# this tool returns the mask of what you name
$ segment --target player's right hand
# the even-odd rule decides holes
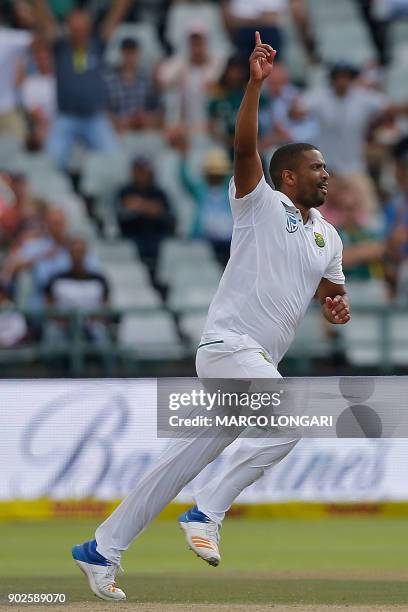
[[[269,76],[273,68],[273,62],[276,55],[276,51],[269,44],[262,44],[260,34],[257,30],[255,33],[255,48],[249,59],[250,67],[250,77],[252,81],[261,82]]]

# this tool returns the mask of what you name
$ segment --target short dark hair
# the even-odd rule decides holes
[[[285,169],[295,171],[300,158],[304,152],[311,150],[318,150],[316,146],[308,143],[292,143],[280,147],[273,154],[270,162],[269,171],[273,184],[276,189],[280,188],[282,181],[282,173]]]
[[[139,49],[139,42],[134,38],[130,37],[126,37],[122,39],[120,46],[121,50],[125,50],[132,51]]]
[[[329,77],[332,82],[338,75],[342,75],[344,74],[348,75],[351,79],[355,79],[359,74],[359,69],[354,65],[348,62],[344,61],[339,61],[329,66]]]
[[[392,151],[394,159],[398,162],[403,162],[408,161],[408,134],[399,140],[394,146]]]

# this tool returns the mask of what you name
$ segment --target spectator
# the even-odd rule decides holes
[[[377,51],[379,61],[382,65],[386,65],[389,60],[388,54],[387,35],[390,13],[389,8],[386,4],[390,4],[390,0],[378,2],[378,0],[356,0],[362,15],[366,22],[370,32],[372,39]]]
[[[398,113],[406,110],[406,105],[392,105],[385,95],[372,89],[366,89],[354,84],[359,71],[347,63],[339,63],[331,68],[329,86],[307,92],[292,105],[291,114],[292,118],[299,118],[312,111],[319,123],[319,136],[317,144],[325,157],[329,170],[338,174],[354,184],[361,192],[365,211],[375,212],[379,207],[373,183],[367,174],[365,154],[366,135],[370,124],[383,113]]]
[[[28,129],[27,146],[29,150],[37,150],[42,149],[47,137],[49,128],[54,118],[56,106],[56,88],[52,57],[49,48],[44,42],[38,41],[33,46],[32,52],[35,68],[35,72],[26,76],[23,81],[21,87],[21,96],[22,104],[27,116]]]
[[[233,146],[235,130],[235,122],[244,92],[247,80],[247,66],[239,57],[235,56],[229,59],[219,82],[209,102],[209,119],[210,117],[209,129],[212,136],[218,143],[229,150],[231,157],[233,156]],[[266,102],[266,98],[261,96],[260,108],[262,109]]]
[[[118,13],[118,3],[113,3],[98,35],[92,35],[90,15],[84,10],[75,9],[67,18],[68,36],[57,36],[57,25],[47,6],[46,0],[35,0],[38,21],[44,33],[53,44],[56,72],[58,112],[48,139],[48,152],[60,168],[67,169],[73,146],[79,139],[92,149],[107,152],[115,152],[118,146],[115,134],[107,115],[107,98],[103,75],[103,60],[104,44],[110,35],[127,8],[127,2],[119,3],[121,9]]]
[[[178,112],[171,117],[171,123],[183,124],[190,134],[203,133],[208,129],[208,92],[218,82],[225,63],[224,58],[208,48],[207,32],[204,26],[196,24],[190,27],[188,34],[188,43],[187,56],[181,54],[171,57],[163,63],[159,69],[158,76],[161,87],[166,91],[176,92],[178,96]]]
[[[8,172],[0,169],[0,242],[2,237],[1,235],[2,229],[2,219],[3,215],[8,208],[12,207],[15,201],[15,197],[14,193],[12,189],[12,179]]]
[[[51,304],[65,308],[74,307],[82,309],[94,309],[102,306],[108,303],[109,293],[108,283],[102,274],[90,272],[87,265],[87,246],[85,241],[79,238],[75,238],[70,240],[67,246],[70,259],[68,269],[52,277],[45,288],[45,292]]]
[[[232,219],[228,193],[229,180],[231,173],[231,164],[226,150],[217,148],[208,152],[203,164],[203,178],[194,178],[183,155],[181,163],[181,179],[184,186],[192,196],[196,204],[197,209],[193,231],[193,236],[205,237],[211,244],[217,258],[224,267],[229,259],[232,230]]]
[[[284,33],[282,27],[283,15],[289,9],[294,23],[311,61],[316,61],[315,46],[308,17],[308,8],[304,0],[251,0],[223,0],[222,4],[225,24],[240,55],[246,60],[252,52],[254,45],[254,31],[259,30],[263,42],[271,45],[278,53],[278,58],[282,60],[284,47]]]
[[[166,52],[170,54],[170,46],[165,36],[165,30],[168,11],[173,1],[174,0],[137,0],[137,2],[132,2],[131,7],[126,17],[126,21],[143,22],[153,24],[156,28],[159,39]]]
[[[110,71],[106,77],[108,93],[108,108],[113,123],[118,132],[130,130],[140,130],[160,127],[162,122],[162,112],[160,106],[159,95],[149,75],[143,70],[140,64],[140,51],[139,44],[135,39],[125,38],[121,44],[121,59],[118,68]]]
[[[386,205],[384,210],[386,223],[386,232],[388,241],[387,250],[387,279],[390,285],[391,289],[395,291],[399,274],[399,269],[403,261],[408,259],[408,136],[404,136],[395,146],[393,151],[393,155],[395,162],[395,175],[397,186],[397,191],[392,200]]]
[[[274,69],[266,81],[266,93],[270,96],[260,117],[263,136],[260,141],[259,146],[261,151],[265,151],[273,147],[277,147],[290,142],[315,142],[318,135],[318,124],[316,118],[310,115],[306,115],[298,118],[292,118],[290,112],[293,103],[299,94],[299,89],[290,82],[288,72],[283,63],[279,62],[274,65]]]
[[[2,277],[4,282],[11,283],[22,270],[30,270],[32,279],[32,290],[27,304],[34,309],[43,305],[44,297],[44,289],[52,277],[65,272],[69,269],[71,262],[68,250],[69,238],[67,231],[67,221],[64,212],[54,207],[47,207],[43,214],[43,222],[41,228],[35,232],[26,233],[13,245],[3,265]],[[89,272],[96,272],[98,268],[98,263],[91,253],[87,253],[86,260],[86,265]]]
[[[231,35],[233,41],[242,58],[247,59],[252,52],[254,45],[254,31],[259,30],[263,43],[267,43],[277,50],[280,57],[283,47],[282,14],[287,8],[288,0],[253,0],[251,3],[246,0],[225,0],[223,4],[224,17],[226,26]]]
[[[3,210],[0,216],[0,224],[1,240],[3,244],[8,245],[16,236],[22,228],[24,220],[29,209],[31,199],[29,183],[27,177],[21,173],[16,173],[9,176],[9,185],[13,194],[13,202]]]
[[[45,289],[45,292],[49,305],[64,309],[94,310],[108,305],[109,299],[109,287],[106,279],[102,274],[89,272],[87,264],[87,246],[84,240],[77,238],[69,240],[68,248],[70,259],[69,268],[64,272],[52,277]],[[84,319],[81,331],[85,338],[95,344],[100,350],[105,362],[106,367],[110,368],[112,360],[112,344],[107,323],[99,317],[89,316]],[[46,340],[53,348],[63,346],[72,339],[72,331],[67,320],[59,318],[54,320],[49,320],[45,327],[45,334]]]
[[[32,34],[28,31],[9,28],[2,25],[0,13],[0,81],[1,85],[0,94],[0,134],[5,133],[10,133],[20,141],[24,141],[25,131],[24,120],[18,109],[17,98],[17,75],[20,63],[28,49],[33,39]]]
[[[139,157],[132,163],[132,174],[130,183],[122,188],[118,194],[117,213],[119,225],[123,236],[136,242],[141,257],[149,267],[152,273],[154,273],[160,243],[163,238],[170,235],[174,232],[174,218],[171,212],[168,199],[163,190],[158,187],[155,181],[152,166],[146,158]]]
[[[0,284],[0,348],[2,349],[15,347],[22,343],[28,336],[28,327],[24,315],[14,310],[14,305],[10,295],[6,287]]]
[[[383,265],[382,260],[385,250],[384,241],[380,238],[379,233],[367,227],[358,191],[351,186],[346,186],[342,188],[340,203],[338,231],[343,243],[343,264],[344,272],[349,280],[367,280],[377,277],[383,277]]]

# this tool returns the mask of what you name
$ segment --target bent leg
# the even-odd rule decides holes
[[[294,447],[297,443],[298,439],[291,440],[282,438],[278,438],[274,441],[266,439],[249,439],[241,440],[224,469],[204,487],[196,493],[195,498],[198,509],[218,524],[222,523],[226,513],[240,493],[247,487],[263,476],[266,470],[279,463]]]
[[[158,459],[153,467],[141,480],[110,516],[98,528],[95,534],[98,552],[111,561],[118,564],[123,550],[127,549],[135,537],[139,535],[153,520],[169,502],[173,500],[183,488],[187,484],[208,464],[215,459],[232,440],[224,437],[218,438],[196,438],[188,440],[173,440]]]
[[[244,489],[263,476],[266,470],[277,464],[292,450],[299,440],[294,430],[288,437],[281,437],[277,435],[269,437],[261,437],[243,438],[239,440],[235,450],[224,469],[213,479],[194,495],[198,509],[216,523],[220,524],[233,502]],[[260,389],[265,390],[267,379],[281,378],[280,374],[269,358],[268,354],[256,347],[238,347],[229,360],[231,367],[230,377],[234,373],[249,379],[265,379],[265,384],[260,382]],[[200,356],[197,365],[206,376],[215,376],[219,368],[222,345],[208,346],[206,355]]]

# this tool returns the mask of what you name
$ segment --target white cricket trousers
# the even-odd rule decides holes
[[[231,443],[232,438],[221,437],[202,437],[187,439],[174,439],[158,458],[153,466],[109,517],[98,528],[95,534],[98,552],[114,563],[120,563],[121,555],[131,543],[178,494],[178,493]],[[260,478],[268,468],[276,464],[286,456],[298,442],[298,438],[243,438],[223,470],[196,494],[196,502],[199,509],[219,524],[237,496],[248,486]],[[199,378],[253,379],[257,378],[268,379],[281,377],[265,350],[248,336],[229,335],[222,340],[205,337],[197,352],[196,365]]]

